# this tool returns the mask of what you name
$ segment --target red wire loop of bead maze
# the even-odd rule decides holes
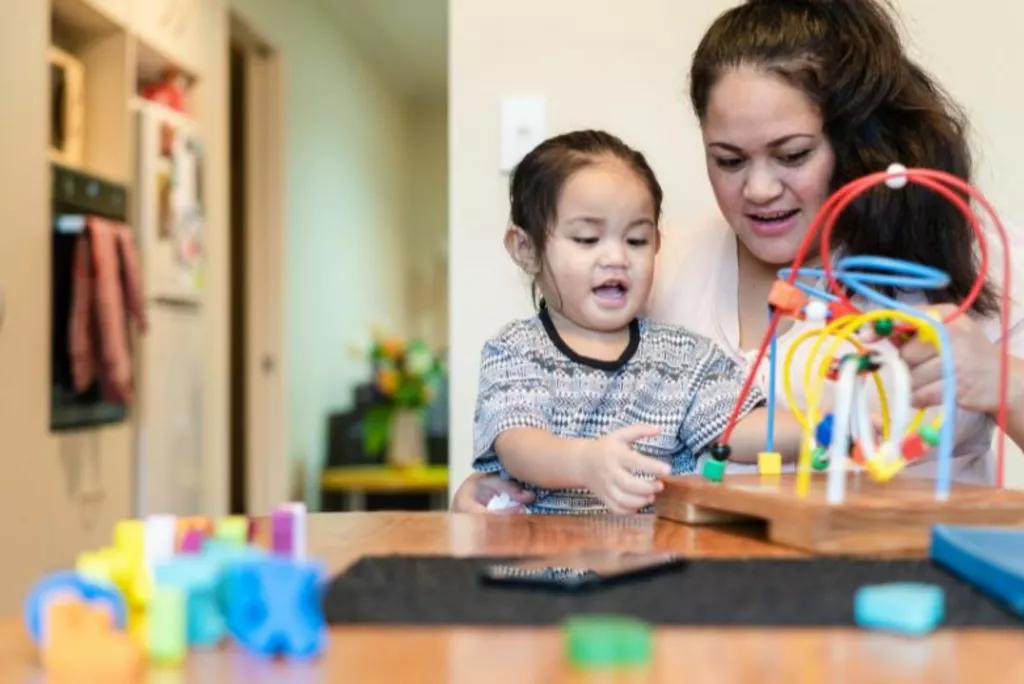
[[[854,200],[868,190],[893,178],[902,178],[938,193],[957,207],[967,219],[979,244],[980,260],[978,275],[966,298],[942,322],[947,325],[970,309],[985,285],[988,267],[988,250],[986,237],[976,214],[954,190],[962,192],[982,206],[993,222],[1003,247],[1003,281],[1001,291],[1000,385],[997,423],[1001,434],[1006,434],[1009,354],[1010,273],[1009,245],[1004,227],[993,208],[983,195],[969,184],[950,174],[936,170],[915,168],[873,173],[850,182],[833,194],[818,212],[799,248],[784,285],[772,290],[773,307],[773,313],[754,362],[718,444],[727,445],[738,418],[739,412],[749,392],[756,374],[783,315],[791,315],[796,278],[817,233],[821,231],[820,252],[823,269],[829,288],[846,314],[861,314],[860,309],[851,301],[844,288],[836,281],[831,265],[830,239],[835,222],[840,213]],[[1005,439],[999,439],[997,447],[996,487],[1003,487],[1005,450]]]

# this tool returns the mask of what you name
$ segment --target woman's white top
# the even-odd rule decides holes
[[[649,317],[683,326],[711,338],[738,361],[750,368],[759,349],[740,350],[739,341],[737,238],[723,218],[716,215],[690,224],[663,227],[655,281],[648,307]],[[958,409],[953,475],[956,480],[991,483],[994,479],[994,454],[992,447],[995,418]],[[1024,358],[1024,234],[1014,227],[1003,224],[1009,238],[1012,263],[1010,354]],[[819,326],[796,320],[777,340],[778,370],[776,381],[776,400],[780,407],[787,406],[782,377],[783,361],[791,345],[804,331]],[[813,337],[801,344],[795,353],[791,373],[794,396],[802,412],[806,407],[802,376],[814,342]],[[993,230],[988,244],[990,279],[998,289],[1002,286],[1002,247]],[[908,474],[935,476],[934,453],[906,468]],[[1000,342],[1001,328],[998,315],[981,323],[986,333],[993,342]],[[767,353],[758,370],[757,381],[764,392],[769,392]],[[892,400],[893,376],[883,367],[881,374],[888,399]],[[879,398],[870,382],[870,411],[879,412]],[[822,413],[831,403],[830,382],[822,390]],[[911,305],[926,303],[923,294],[914,293],[902,299]],[[878,307],[857,297],[852,300],[862,311]],[[731,471],[756,470],[756,465],[730,464]],[[816,358],[819,364],[828,348],[823,343]],[[940,409],[930,409],[924,417],[929,421]],[[844,344],[837,352],[837,356],[853,350]]]

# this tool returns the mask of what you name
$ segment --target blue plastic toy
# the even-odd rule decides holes
[[[981,592],[996,600],[1018,616],[1024,617],[1024,530],[986,527],[935,525],[932,529],[930,556],[933,562],[974,586]]]
[[[224,581],[226,585],[228,630],[241,646],[256,654],[268,657],[280,655],[286,658],[297,659],[316,657],[324,650],[326,639],[326,626],[321,607],[322,569],[318,563],[297,561],[280,557],[269,556],[262,558],[245,560],[229,563],[225,569]]]
[[[940,587],[921,583],[897,582],[863,587],[856,592],[854,603],[855,622],[862,627],[917,636],[926,634],[937,628],[943,621],[945,612],[944,592]]]
[[[24,611],[25,624],[33,642],[38,647],[41,643],[46,607],[50,600],[59,596],[71,596],[92,604],[103,604],[112,612],[114,627],[124,630],[126,622],[126,606],[123,596],[115,586],[91,579],[86,579],[74,571],[62,571],[45,576],[31,590],[26,600]]]
[[[179,587],[186,593],[187,635],[189,645],[197,647],[213,647],[224,637],[226,628],[219,601],[220,571],[219,564],[200,555],[180,555],[160,563],[155,569],[156,582],[161,585]]]

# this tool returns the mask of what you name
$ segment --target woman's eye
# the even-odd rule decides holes
[[[810,150],[801,150],[803,151],[782,155],[779,160],[786,164],[796,164],[802,161],[810,154]]]
[[[719,157],[715,159],[716,165],[720,168],[727,170],[732,170],[738,168],[743,162],[743,160],[739,158],[727,158]]]

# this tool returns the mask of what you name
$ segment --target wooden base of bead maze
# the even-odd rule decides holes
[[[653,507],[658,517],[686,524],[718,524],[754,519],[766,521],[771,542],[820,555],[857,555],[914,556],[927,554],[932,524],[936,523],[999,526],[1024,526],[1024,492],[977,485],[954,484],[946,501],[935,500],[935,481],[912,477],[897,477],[886,483],[877,482],[864,472],[848,474],[844,504],[828,504],[826,497],[827,473],[812,473],[808,494],[802,498],[797,495],[795,474],[774,475],[726,475],[720,483],[698,476],[668,478]]]

